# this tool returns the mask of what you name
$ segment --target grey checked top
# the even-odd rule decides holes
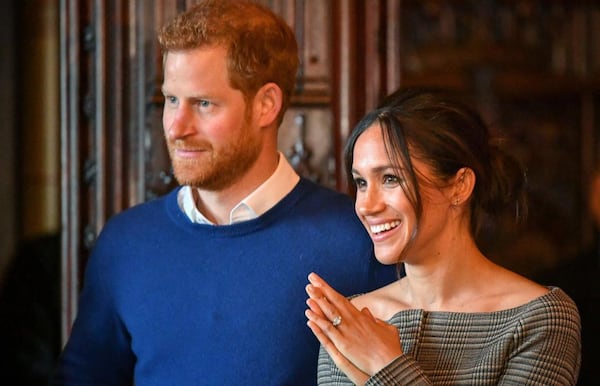
[[[398,328],[404,353],[370,378],[367,385],[575,385],[581,364],[580,319],[576,305],[563,290],[553,287],[550,292],[523,305],[502,311],[477,313],[431,312],[417,309],[403,310],[394,315],[388,322]],[[325,351],[321,348],[318,367],[318,385],[352,385],[351,381],[338,369]]]

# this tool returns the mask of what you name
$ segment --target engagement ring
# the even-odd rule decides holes
[[[342,321],[342,317],[338,315],[339,316],[337,316],[333,319],[332,324],[335,328],[336,327],[340,325]]]

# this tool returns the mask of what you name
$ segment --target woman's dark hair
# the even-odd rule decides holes
[[[357,125],[349,137],[344,152],[346,170],[349,182],[353,180],[352,175],[353,155],[356,142],[362,133],[375,124],[381,127],[387,154],[392,164],[400,170],[406,183],[401,186],[415,210],[418,220],[421,216],[422,204],[416,172],[411,161],[411,157],[424,162],[432,168],[432,172],[443,182],[448,181],[463,167],[471,168],[477,178],[470,203],[471,221],[471,231],[474,238],[478,235],[483,225],[511,206],[515,210],[517,222],[524,219],[527,213],[527,205],[525,191],[525,175],[520,163],[501,148],[502,141],[491,136],[488,128],[479,114],[473,109],[446,91],[427,89],[397,90],[384,98],[377,108],[367,114]]]

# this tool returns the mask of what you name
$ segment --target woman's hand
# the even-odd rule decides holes
[[[309,297],[306,302],[309,307],[305,313],[308,319],[307,324],[339,368],[355,383],[362,385],[374,374],[380,370],[397,357],[402,354],[400,340],[397,328],[374,317],[366,307],[360,311],[345,297],[337,292],[315,273],[311,273],[308,277],[310,284],[305,288]]]

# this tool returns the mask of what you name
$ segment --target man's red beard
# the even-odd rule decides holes
[[[227,147],[216,151],[207,141],[197,142],[184,142],[180,140],[168,143],[174,174],[179,184],[195,187],[206,190],[216,191],[224,189],[239,181],[243,176],[257,160],[261,150],[259,139],[248,135],[241,135]],[[198,158],[188,159],[175,157],[176,148],[189,149],[201,149],[202,155]]]

